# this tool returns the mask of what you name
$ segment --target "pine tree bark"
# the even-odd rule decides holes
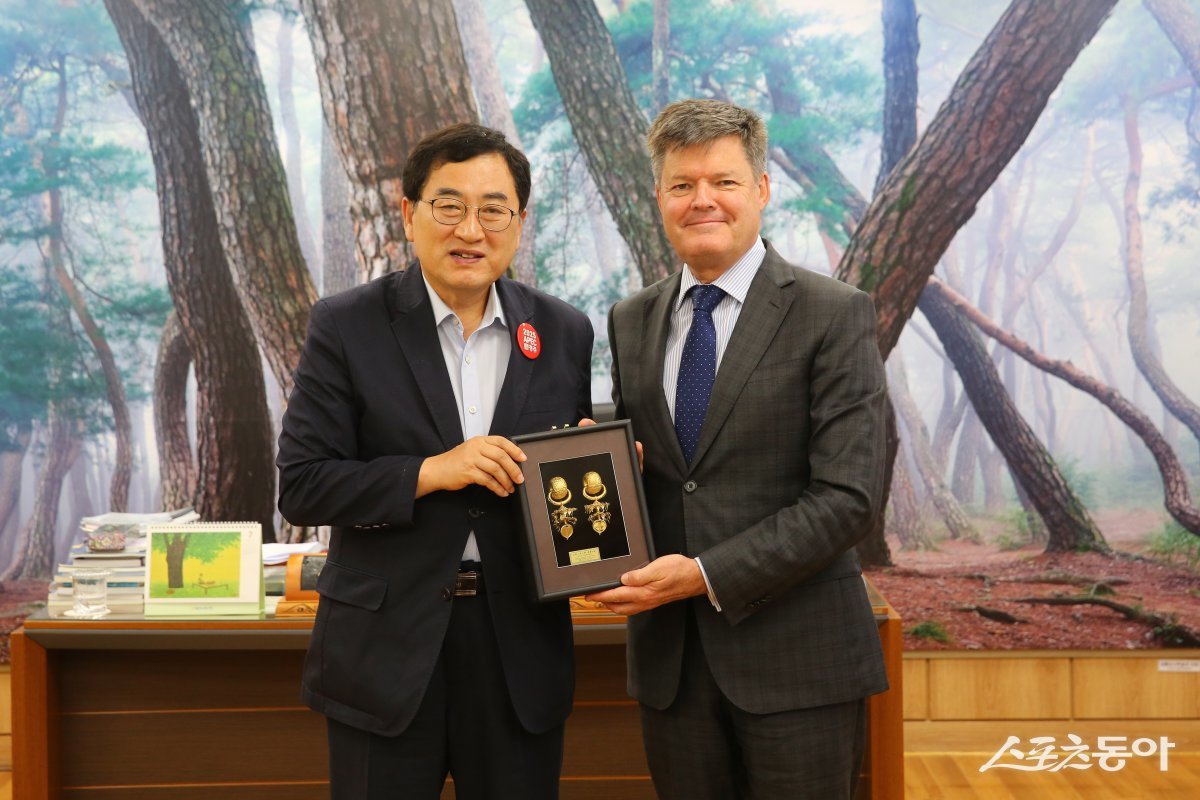
[[[936,279],[931,279],[926,292],[938,295],[954,306],[983,332],[1038,369],[1055,376],[1095,398],[1103,404],[1136,433],[1153,455],[1163,481],[1166,508],[1173,518],[1192,533],[1200,535],[1200,510],[1192,505],[1187,473],[1171,446],[1158,430],[1148,416],[1113,387],[1105,385],[1068,362],[1050,359],[972,307],[967,300]]]
[[[28,419],[10,419],[0,410],[0,537],[3,534],[18,505],[20,495],[22,466],[32,438],[32,421]]]
[[[470,82],[451,0],[414,0],[404,3],[369,0],[300,0],[313,48],[326,123],[334,134],[352,192],[351,212],[353,219],[360,282],[405,268],[410,260],[401,211],[403,169],[409,152],[424,136],[452,123],[478,121]]]
[[[196,474],[189,436],[187,416],[187,385],[192,363],[192,354],[176,311],[171,311],[162,330],[156,361],[154,387],[154,421],[159,463],[161,505],[164,510],[183,508],[193,504],[196,490]]]
[[[305,338],[309,310],[317,297],[301,251],[262,77],[247,24],[241,19],[242,9],[223,0],[133,0],[140,13],[155,27],[176,64],[195,111],[204,169],[222,247],[239,295],[275,378],[286,394]]]
[[[1125,137],[1129,156],[1129,168],[1124,192],[1125,238],[1125,265],[1130,294],[1130,302],[1127,333],[1134,362],[1167,410],[1186,426],[1195,438],[1200,441],[1200,406],[1190,400],[1171,378],[1163,366],[1152,344],[1151,322],[1143,262],[1143,235],[1138,200],[1143,161],[1143,157],[1138,126],[1138,106],[1135,100],[1127,97],[1123,99]]]
[[[920,508],[911,480],[910,473],[904,462],[902,445],[895,464],[890,492],[889,513],[886,525],[887,533],[896,536],[903,550],[933,549],[933,544],[923,529]]]
[[[1068,485],[1049,454],[1017,410],[1007,392],[995,390],[1001,383],[996,367],[976,333],[953,305],[938,293],[927,292],[921,296],[920,307],[942,342],[947,355],[953,360],[974,408],[993,441],[1003,454],[1015,479],[1024,489],[1046,526],[1048,538],[1046,551],[1062,552],[1086,549],[1106,551],[1107,547],[1101,534],[1085,508]]]
[[[204,165],[212,153],[203,145],[202,122],[193,110],[184,73],[171,56],[166,41],[129,0],[105,0],[128,55],[138,109],[147,131],[156,174],[168,286],[193,360],[196,377],[197,473],[193,506],[208,520],[248,520],[263,523],[265,541],[273,541],[275,469],[272,460],[272,435],[261,359],[247,314],[235,288],[228,257],[228,226],[219,221],[218,213],[232,213],[233,209],[218,204],[235,195],[211,190]],[[287,200],[282,181],[274,188],[276,200]],[[158,404],[171,403],[169,397],[157,396]],[[286,303],[299,303],[297,293]],[[250,213],[257,225],[265,221]]]
[[[349,289],[356,284],[357,277],[354,223],[351,211],[351,185],[328,125],[324,124],[322,128],[321,153],[321,187],[323,220],[322,229],[322,278],[321,295],[327,296]]]
[[[464,52],[482,123],[504,133],[509,142],[519,149],[523,147],[504,88],[484,7],[482,0],[454,0],[453,5]],[[521,242],[509,271],[510,276],[530,286],[536,286],[536,218],[534,206],[531,202],[527,207],[527,215],[524,221]]]
[[[976,499],[976,467],[981,461],[983,426],[974,410],[968,408],[960,435],[952,468],[950,485],[952,493],[962,505],[973,505]]]
[[[1145,6],[1155,18],[1180,55],[1188,69],[1195,84],[1200,86],[1200,18],[1193,5],[1184,0],[1142,0]]]
[[[982,539],[947,487],[932,454],[928,432],[920,411],[908,390],[906,371],[901,356],[897,351],[889,361],[889,393],[898,413],[908,432],[907,440],[928,496],[946,525],[951,539],[979,543]]]
[[[911,148],[917,137],[917,120],[916,116],[918,83],[917,60],[919,51],[918,18],[914,0],[883,0],[882,17],[884,37],[884,54],[883,63],[887,90],[885,94],[883,112],[883,130],[894,132],[884,139],[881,155],[881,166],[874,187],[876,194],[880,191],[895,165],[899,163]]]
[[[1066,71],[1109,14],[1117,0],[1014,0],[964,69],[948,97],[916,145],[893,171],[872,201],[838,267],[836,276],[871,293],[877,306],[881,352],[886,356],[895,344],[940,256],[961,226],[973,215],[977,203],[1020,147]]]
[[[54,543],[58,522],[58,511],[64,479],[78,456],[82,445],[82,421],[59,401],[51,401],[47,415],[48,433],[46,444],[46,456],[36,489],[32,513],[21,530],[17,555],[0,580],[25,579],[49,579],[55,570]]]
[[[655,114],[660,113],[670,101],[670,0],[653,0],[652,57],[652,82]]]
[[[561,96],[576,139],[596,185],[633,256],[644,285],[649,285],[673,272],[677,261],[659,221],[650,160],[644,144],[648,127],[634,99],[610,35],[592,0],[526,0],[531,18],[545,48],[558,91]]]

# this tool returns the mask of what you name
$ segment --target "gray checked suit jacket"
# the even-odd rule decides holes
[[[670,705],[678,690],[688,603],[695,613],[705,658],[721,690],[738,708],[761,714],[855,700],[888,688],[878,635],[853,548],[881,512],[884,441],[885,378],[875,338],[875,312],[869,296],[851,286],[787,264],[768,243],[766,257],[752,284],[721,362],[693,463],[685,464],[661,387],[671,310],[681,282],[678,273],[615,305],[608,316],[617,419],[630,418],[637,438],[644,443],[644,480],[657,553],[699,556],[723,611],[718,614],[705,596],[669,604],[629,619],[629,691],[639,701],[660,710]]]

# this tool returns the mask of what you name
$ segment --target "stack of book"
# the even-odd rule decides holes
[[[147,524],[190,522],[199,518],[193,509],[186,509],[157,513],[109,513],[83,518],[80,523],[82,539],[71,546],[69,564],[60,564],[50,589],[47,605],[50,614],[59,614],[71,608],[73,603],[73,584],[70,573],[79,568],[99,568],[109,570],[108,587],[108,605],[114,614],[141,614],[144,610],[146,543],[143,526]],[[93,549],[88,542],[90,538],[109,546],[124,541],[121,549]]]

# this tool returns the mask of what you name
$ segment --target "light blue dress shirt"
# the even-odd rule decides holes
[[[512,347],[508,328],[495,284],[490,287],[487,301],[479,327],[465,340],[462,322],[449,306],[438,296],[426,279],[422,276],[431,301],[441,349],[454,394],[464,440],[489,433],[498,397],[505,378]],[[482,561],[474,534],[471,530],[461,560]]]

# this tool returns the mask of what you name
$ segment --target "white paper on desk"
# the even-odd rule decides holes
[[[180,523],[192,522],[199,519],[199,515],[190,508],[164,512],[141,513],[111,512],[82,518],[80,524],[87,529],[94,529],[103,525],[130,526],[145,524]]]
[[[263,565],[285,564],[291,554],[312,554],[323,553],[327,547],[318,541],[312,542],[287,544],[283,543],[264,543],[262,547],[263,553]]]

